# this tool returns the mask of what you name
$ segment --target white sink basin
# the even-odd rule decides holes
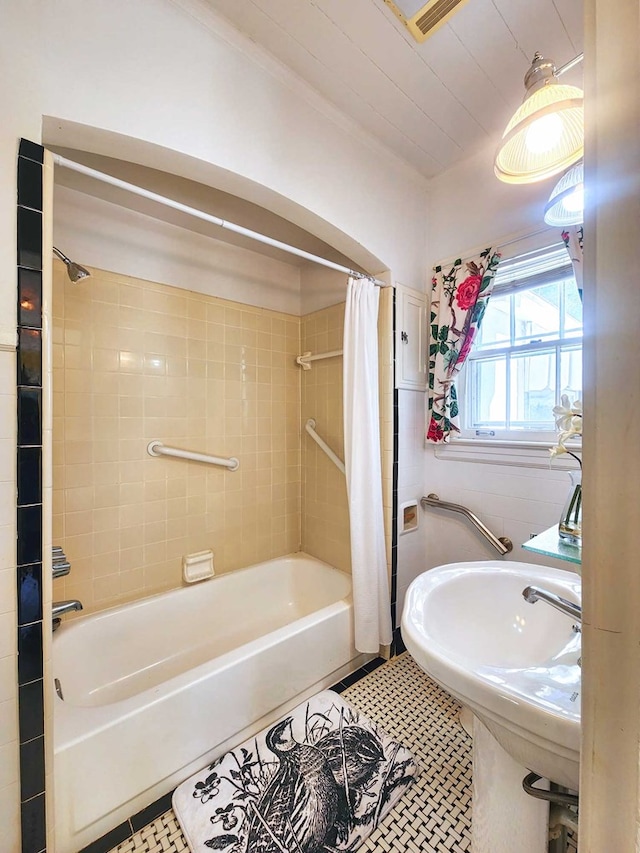
[[[578,604],[581,599],[581,578],[575,573],[529,564],[505,561],[446,564],[421,574],[409,587],[402,617],[402,636],[409,652],[424,671],[478,716],[508,753],[523,766],[552,781],[577,791],[579,784],[580,711],[580,634],[573,631],[574,620],[542,601],[530,605],[521,594],[527,585],[537,586]]]

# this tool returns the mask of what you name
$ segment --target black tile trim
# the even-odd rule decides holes
[[[22,803],[21,808],[22,853],[41,853],[45,850],[46,842],[46,820],[45,799],[44,792],[37,796]]]
[[[45,764],[43,676],[42,568],[42,347],[43,175],[44,147],[23,138],[20,142],[17,166],[17,301],[18,335],[17,408],[18,480],[17,541],[18,566],[16,576],[16,587],[18,606],[18,712],[20,747],[20,769],[22,853],[44,853],[46,846]]]
[[[18,567],[42,562],[42,504],[22,507],[17,508],[17,549]]]
[[[43,678],[43,655],[42,636],[43,622],[39,621],[25,626],[18,626],[18,685],[24,685]]]
[[[391,612],[392,628],[394,638],[398,620],[397,605],[398,539],[398,482],[399,448],[398,442],[399,428],[399,396],[396,384],[396,321],[397,312],[396,293],[394,288],[392,306],[393,371],[393,431],[394,435],[393,448],[392,483],[391,572]],[[396,644],[392,639],[391,656],[398,654],[395,650]]]
[[[19,156],[18,161],[18,206],[31,209],[42,213],[43,205],[43,175],[42,164],[36,162],[23,156]]]
[[[172,808],[172,804],[173,790],[134,815],[129,819],[133,832],[137,832]]]
[[[17,374],[17,385],[21,387],[42,387],[42,334],[41,330],[28,327],[18,327]]]
[[[401,630],[400,626],[394,630],[393,651],[393,655],[398,656],[406,651],[406,647],[402,637]]]
[[[18,567],[18,625],[23,626],[43,620],[42,601],[42,564],[37,563],[31,565]]]
[[[42,329],[42,271],[18,267],[18,327]]]
[[[386,662],[385,658],[381,657],[377,657],[363,666],[363,668],[368,675]]]
[[[18,266],[36,270],[42,270],[42,212],[18,205],[17,212],[17,234],[18,238],[17,247]]]
[[[79,853],[107,853],[117,846],[130,838],[132,834],[131,827],[129,821],[125,821],[99,839],[84,847]]]
[[[41,412],[42,392],[41,388],[33,387],[18,387],[18,418],[17,422],[18,446],[42,446],[42,435]]]
[[[134,834],[148,825],[172,808],[172,799],[174,791],[173,790],[155,801],[101,837],[83,848],[79,853],[109,853],[113,848],[127,840]]]
[[[39,504],[42,500],[42,449],[39,445],[34,447],[19,447],[17,454],[17,506],[30,506]]]
[[[330,689],[338,693],[342,692],[367,675],[379,666],[385,663],[385,658],[377,657],[350,674],[340,681],[333,685]]]
[[[20,742],[23,743],[44,734],[44,709],[43,680],[39,679],[19,687],[19,718]]]
[[[44,792],[45,786],[45,770],[44,737],[43,735],[20,745],[21,787],[21,802],[27,801]]]
[[[38,163],[43,164],[44,158],[44,147],[27,139],[21,138],[19,145],[19,156],[28,158]]]

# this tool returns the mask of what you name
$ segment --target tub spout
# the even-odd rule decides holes
[[[61,622],[61,616],[67,613],[75,611],[79,611],[83,609],[82,603],[78,600],[64,600],[66,601],[54,602],[52,605],[53,631],[55,631],[59,626]]]

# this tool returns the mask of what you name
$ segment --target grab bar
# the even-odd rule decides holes
[[[507,537],[496,537],[476,515],[467,508],[461,505],[441,500],[438,495],[432,493],[425,497],[422,497],[420,503],[423,508],[430,506],[461,513],[468,519],[493,546],[502,556],[512,551],[513,547],[512,541]]]
[[[231,471],[236,471],[240,464],[238,459],[234,457],[228,458],[223,458],[211,455],[165,446],[158,440],[150,442],[147,448],[149,455],[154,456],[167,456],[216,465],[228,468]]]
[[[345,465],[320,436],[315,431],[315,427],[316,423],[314,419],[308,419],[305,425],[305,429],[311,437],[320,447],[344,475],[345,473]]]

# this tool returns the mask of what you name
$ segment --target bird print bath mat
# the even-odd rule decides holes
[[[173,794],[173,807],[180,825],[193,853],[217,850],[227,853],[332,853],[336,851],[355,851],[397,801],[417,775],[418,767],[411,753],[334,692],[325,690],[294,709],[291,714],[223,756],[179,786]]]

